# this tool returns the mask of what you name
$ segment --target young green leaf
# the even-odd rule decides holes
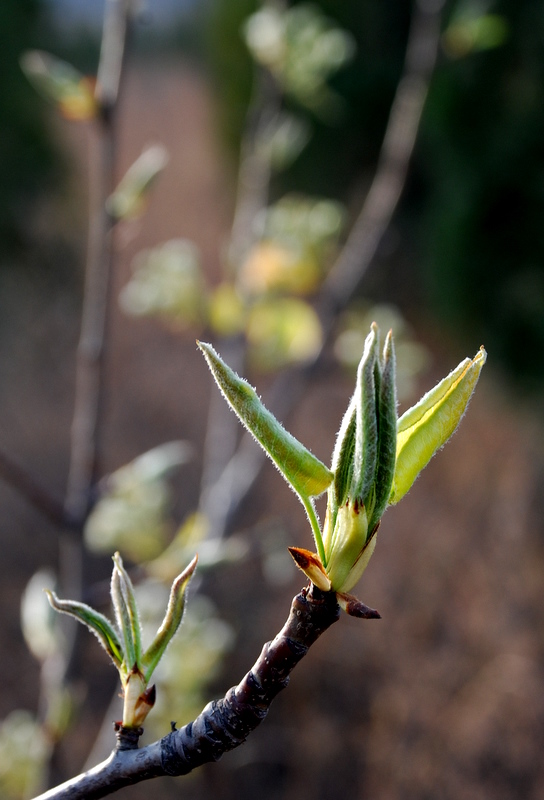
[[[394,505],[408,492],[421,470],[425,467],[437,450],[443,446],[456,429],[465,412],[486,359],[486,350],[482,347],[473,360],[465,359],[453,372],[440,382],[398,420],[397,431],[397,455],[395,471],[389,502]]]
[[[334,497],[336,509],[345,502],[351,484],[353,472],[353,461],[355,449],[356,417],[356,407],[354,395],[343,418],[336,442],[335,448],[333,452],[331,468],[334,475]]]
[[[395,356],[392,331],[389,331],[385,342],[381,367],[381,378],[377,401],[378,405],[378,452],[375,484],[376,490],[374,507],[369,520],[369,531],[372,531],[384,512],[388,502],[395,470],[396,456],[397,423],[396,402],[396,373]]]
[[[112,599],[115,606],[120,605],[118,620],[122,620],[121,628],[127,649],[127,666],[130,670],[135,664],[139,665],[141,661],[141,630],[138,610],[132,582],[124,567],[120,554],[116,552],[113,557],[114,567],[112,578]],[[115,583],[116,598],[113,595],[113,589]]]
[[[146,685],[165,651],[169,643],[179,627],[183,614],[185,602],[185,593],[189,582],[196,568],[198,558],[196,555],[186,569],[174,580],[171,590],[165,617],[152,643],[143,655],[142,662],[142,669]]]
[[[378,429],[376,393],[376,384],[380,381],[379,371],[376,367],[377,361],[378,331],[377,325],[373,323],[369,334],[366,340],[363,354],[358,368],[356,390],[356,424],[355,447],[352,483],[350,495],[366,506],[372,494],[375,482],[378,452]]]
[[[90,629],[96,636],[118,669],[122,667],[124,658],[123,649],[116,632],[109,620],[103,615],[81,602],[65,600],[61,600],[51,590],[45,590],[51,605],[56,611],[73,616]]]
[[[296,492],[303,498],[321,495],[333,480],[333,475],[327,467],[285,429],[259,399],[254,389],[225,364],[210,344],[198,342],[216,381],[226,399],[241,421],[257,440]]]
[[[369,536],[368,519],[364,505],[349,500],[338,509],[337,517],[326,564],[326,572],[331,582],[332,588],[337,591],[349,591],[361,575],[374,549],[374,543],[369,548]],[[361,565],[365,563],[363,567],[354,580],[351,579],[355,563]],[[368,557],[366,559],[361,556],[365,551]]]

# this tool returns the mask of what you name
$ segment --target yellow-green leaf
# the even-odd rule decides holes
[[[453,371],[398,420],[397,429],[397,454],[395,472],[389,502],[394,505],[408,492],[421,470],[425,467],[432,457],[446,442],[454,432],[465,412],[486,359],[486,350],[482,347],[473,360],[466,359]]]
[[[335,526],[327,553],[326,572],[335,591],[349,591],[360,577],[374,549],[374,537],[369,536],[368,519],[364,506],[349,501],[338,509]],[[354,570],[355,564],[363,568]]]
[[[322,345],[322,330],[318,315],[309,303],[294,297],[275,297],[262,299],[250,308],[247,319],[246,334],[248,342],[251,362],[260,370],[272,370],[280,368],[287,364],[308,362],[317,356]]]

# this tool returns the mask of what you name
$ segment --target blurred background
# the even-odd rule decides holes
[[[189,798],[368,798],[383,800],[542,798],[544,791],[544,609],[543,449],[544,333],[544,5],[536,0],[446,2],[442,9],[436,60],[402,197],[357,290],[329,333],[320,330],[313,303],[372,185],[393,100],[399,86],[415,7],[409,0],[258,4],[253,0],[159,1],[142,5],[129,47],[117,125],[119,180],[148,145],[164,145],[170,159],[149,195],[145,213],[120,219],[117,232],[101,474],[114,474],[86,527],[86,599],[106,611],[111,552],[119,548],[136,577],[145,575],[141,600],[151,616],[158,589],[148,580],[170,577],[159,553],[211,552],[191,598],[178,647],[157,681],[165,699],[145,736],[164,736],[172,718],[180,725],[242,678],[287,616],[291,597],[304,585],[285,548],[312,542],[303,510],[269,463],[229,522],[220,545],[193,514],[199,505],[215,386],[193,341],[206,334],[226,356],[244,340],[243,372],[264,396],[284,370],[300,370],[324,346],[317,369],[304,373],[304,391],[283,422],[326,463],[354,384],[354,368],[373,317],[397,336],[402,411],[483,343],[490,357],[462,428],[399,505],[386,512],[374,558],[356,593],[382,614],[382,621],[363,622],[343,616],[298,667],[264,723],[244,746],[191,776],[125,789],[125,797]],[[3,0],[0,16],[0,452],[8,454],[58,498],[63,496],[67,475],[87,236],[88,192],[96,134],[90,122],[69,120],[36,92],[21,70],[20,57],[28,49],[46,50],[90,76],[96,72],[104,4],[96,0]],[[30,798],[50,776],[62,781],[109,753],[116,676],[92,637],[81,636],[71,665],[71,690],[53,724],[44,708],[44,668],[51,655],[31,628],[52,625],[40,591],[59,569],[59,530],[4,481],[0,485],[1,646],[5,688],[0,697],[0,784],[5,798]],[[250,235],[235,237],[242,191],[237,176],[251,163],[267,165],[265,204],[256,203]],[[253,126],[270,110],[276,129],[258,142]],[[136,460],[141,454],[173,440],[184,444],[156,452],[152,467]],[[27,597],[26,631],[21,631],[21,597]],[[440,5],[426,0],[422,13],[434,14]]]

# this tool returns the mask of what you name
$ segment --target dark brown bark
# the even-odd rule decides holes
[[[96,800],[112,793],[125,786],[155,777],[185,775],[205,763],[218,760],[225,753],[241,745],[266,716],[273,699],[288,685],[290,674],[320,635],[338,619],[340,611],[334,592],[324,593],[312,586],[310,590],[305,589],[293,599],[288,620],[273,641],[267,643],[255,664],[238,685],[230,689],[222,700],[211,702],[195,720],[179,730],[174,730],[161,740],[141,749],[119,747],[107,760],[93,769],[42,795],[35,800]],[[118,739],[124,739],[118,731]]]

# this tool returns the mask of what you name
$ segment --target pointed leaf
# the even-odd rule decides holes
[[[378,450],[375,486],[376,490],[375,504],[369,520],[369,532],[372,530],[383,514],[387,505],[394,476],[396,460],[397,419],[396,406],[396,373],[395,356],[392,331],[389,331],[384,347],[378,401]]]
[[[358,369],[356,390],[355,394],[357,419],[356,424],[354,463],[352,485],[350,493],[351,497],[358,500],[360,504],[367,506],[374,487],[378,450],[378,432],[376,394],[376,384],[379,379],[379,372],[376,368],[377,359],[378,331],[376,323],[372,323],[371,331],[367,337],[363,354]]]
[[[52,607],[59,612],[71,615],[90,629],[96,636],[117,667],[121,668],[123,661],[123,650],[116,631],[111,623],[106,617],[85,604],[80,602],[60,599],[51,590],[45,590]]]
[[[141,661],[141,628],[138,610],[132,582],[124,567],[120,554],[116,552],[113,557],[114,565],[114,575],[117,571],[119,580],[115,582],[116,600],[123,606],[120,610],[123,621],[121,628],[127,647],[127,657],[131,656],[126,666],[131,669],[135,664],[139,666]],[[113,587],[113,575],[112,577],[112,589]]]
[[[153,672],[163,655],[169,643],[179,627],[183,615],[185,600],[185,593],[189,582],[196,568],[198,558],[196,555],[188,566],[174,581],[171,590],[165,617],[152,643],[143,656],[142,661],[142,670],[147,684]]]
[[[226,365],[215,351],[209,344],[197,342],[203,352],[214,377],[223,394],[241,421],[257,440],[288,482],[301,497],[319,496],[326,489],[334,477],[327,467],[285,429],[262,403],[253,388]]]
[[[482,347],[473,360],[465,359],[460,365],[399,419],[397,427],[397,456],[395,472],[389,502],[394,505],[408,492],[421,470],[425,467],[432,457],[446,442],[458,426],[465,412],[486,359],[486,350]]]
[[[337,508],[345,503],[351,483],[353,472],[353,463],[355,448],[356,418],[356,407],[354,395],[343,418],[333,453],[331,467],[334,474],[334,497]]]

